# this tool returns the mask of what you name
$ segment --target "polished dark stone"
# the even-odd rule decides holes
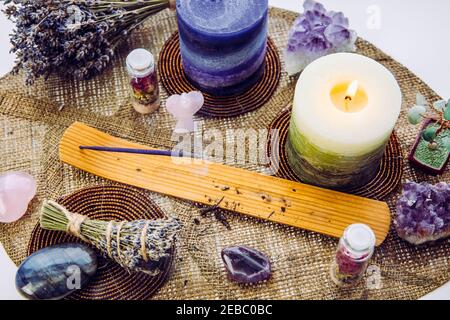
[[[229,275],[230,279],[239,283],[255,283],[269,279],[271,275],[271,265],[268,257],[262,253],[254,249],[237,245],[236,247],[229,247],[222,250],[222,258]]]
[[[95,252],[85,245],[73,243],[66,243],[48,247],[40,250],[31,255],[20,265],[16,275],[16,287],[20,293],[27,298],[35,300],[62,299],[76,290],[84,288],[95,273],[97,269],[97,258]]]

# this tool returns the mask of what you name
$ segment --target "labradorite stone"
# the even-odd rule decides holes
[[[78,289],[83,289],[97,270],[97,260],[95,252],[85,245],[73,243],[66,243],[48,247],[40,250],[31,255],[20,265],[16,275],[16,287],[20,293],[27,298],[35,300],[54,299],[61,299]]]

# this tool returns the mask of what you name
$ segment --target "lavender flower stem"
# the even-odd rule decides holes
[[[17,53],[18,59],[13,71],[18,72],[20,68],[25,70],[27,84],[32,84],[38,77],[46,77],[55,72],[80,79],[87,79],[103,71],[111,62],[114,56],[114,50],[127,39],[128,34],[142,23],[148,17],[171,6],[172,0],[133,0],[129,1],[97,0],[10,0],[4,11],[9,18],[17,25],[11,36],[12,52]]]

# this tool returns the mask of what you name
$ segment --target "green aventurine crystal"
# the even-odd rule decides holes
[[[429,148],[429,143],[422,137],[418,145],[414,154],[414,158],[424,164],[433,168],[437,169],[441,169],[446,162],[449,153],[444,143],[445,139],[450,139],[450,130],[443,130],[436,138],[434,141],[437,145],[437,148],[433,150]]]

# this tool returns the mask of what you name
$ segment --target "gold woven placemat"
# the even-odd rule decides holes
[[[305,231],[229,213],[228,218],[232,229],[228,230],[212,218],[202,218],[199,226],[192,221],[199,216],[198,208],[190,203],[156,194],[149,193],[152,198],[165,212],[177,215],[184,224],[178,243],[174,272],[169,280],[154,297],[160,299],[257,299],[415,299],[437,288],[450,279],[450,241],[444,241],[420,247],[412,246],[396,237],[394,229],[372,259],[373,270],[381,270],[380,281],[367,287],[366,282],[374,280],[373,274],[354,289],[340,290],[333,285],[327,273],[338,240]],[[128,80],[123,63],[127,52],[136,47],[147,47],[157,56],[164,43],[176,29],[175,13],[164,11],[153,17],[131,37],[129,42],[117,55],[112,65],[104,74],[88,81],[72,81],[53,76],[45,82],[41,80],[31,87],[24,87],[23,75],[8,75],[0,80],[0,171],[26,170],[38,179],[38,194],[26,216],[14,224],[0,224],[0,240],[16,264],[25,259],[27,244],[32,230],[37,221],[38,209],[44,198],[56,198],[84,187],[105,184],[103,180],[59,162],[57,146],[62,133],[76,119],[114,135],[159,148],[169,148],[176,143],[170,140],[174,121],[163,105],[157,113],[149,116],[142,116],[135,113],[128,101]],[[405,119],[405,108],[414,103],[416,91],[422,93],[431,101],[439,98],[428,86],[403,66],[366,41],[359,39],[357,43],[359,52],[382,63],[394,73],[400,84],[404,95],[402,113],[395,130],[404,153],[409,150],[417,133],[417,129],[408,125]],[[273,268],[273,277],[267,282],[247,288],[228,281],[220,256],[220,250],[227,245],[245,245],[256,248],[269,255]],[[225,133],[227,129],[240,128],[265,129],[292,98],[297,77],[288,77],[283,66],[283,71],[277,92],[265,106],[253,112],[230,119],[197,119],[204,129],[215,128]],[[295,13],[272,8],[270,14],[269,33],[280,51],[287,44],[287,33],[296,16]],[[450,180],[450,172],[438,177],[430,177],[410,167],[405,155],[403,180],[426,181],[433,183]],[[393,213],[400,189],[386,198]],[[240,167],[263,172],[265,168],[248,164]],[[164,102],[168,94],[161,88]]]

